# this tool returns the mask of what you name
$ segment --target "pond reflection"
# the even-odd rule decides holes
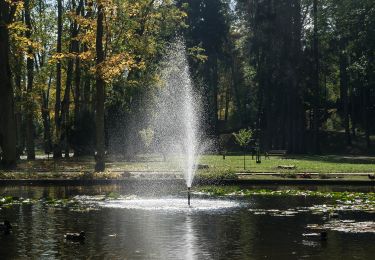
[[[169,191],[159,187],[149,187],[152,192],[148,193],[146,188],[140,191],[134,187],[117,185],[113,186],[84,186],[0,187],[0,195],[7,195],[37,198],[43,197],[68,198],[78,196],[83,204],[101,195],[116,192],[121,195],[119,199],[98,200],[96,211],[75,211],[67,207],[53,207],[40,203],[14,205],[0,209],[0,220],[9,219],[14,227],[11,235],[0,235],[0,259],[23,259],[27,258],[62,259],[241,259],[298,259],[302,258],[339,259],[353,258],[362,259],[371,259],[375,252],[373,245],[375,233],[347,233],[328,229],[328,238],[325,242],[302,235],[309,232],[308,225],[312,224],[323,225],[327,222],[323,219],[323,215],[314,214],[310,211],[302,211],[297,214],[270,214],[274,210],[284,211],[293,208],[309,208],[315,205],[329,204],[330,200],[324,198],[302,197],[284,197],[254,196],[246,198],[212,198],[205,196],[194,195],[191,208],[187,207],[184,187],[170,187]],[[349,219],[359,222],[374,221],[374,213],[353,211],[349,211],[339,215],[342,220]],[[82,230],[86,232],[86,239],[83,244],[66,241],[63,236],[67,232],[78,232]],[[270,212],[266,214],[254,214],[261,210]]]

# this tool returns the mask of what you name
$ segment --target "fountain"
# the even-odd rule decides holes
[[[188,204],[190,207],[190,201],[191,197],[190,190],[191,192],[191,187],[188,187]]]
[[[161,78],[159,86],[160,90],[157,100],[158,105],[154,122],[155,135],[158,146],[164,154],[178,157],[179,165],[183,172],[188,191],[188,203],[190,206],[190,194],[191,188],[198,162],[198,158],[204,147],[200,133],[201,109],[199,95],[194,91],[188,64],[184,41],[178,38],[169,48],[167,55],[161,64]]]

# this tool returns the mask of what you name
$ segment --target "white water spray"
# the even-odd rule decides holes
[[[158,107],[154,124],[156,140],[159,148],[163,153],[176,158],[177,157],[187,185],[188,189],[191,187],[197,167],[199,155],[202,151],[203,146],[202,142],[200,125],[201,117],[200,101],[199,96],[195,93],[191,79],[185,46],[182,40],[176,40],[170,47],[168,52],[162,65],[160,85],[160,94],[158,97]]]

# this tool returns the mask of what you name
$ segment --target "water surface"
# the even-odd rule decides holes
[[[308,238],[302,235],[307,232],[307,225],[312,223],[321,224],[325,221],[322,215],[316,215],[308,211],[291,216],[274,216],[270,214],[254,214],[253,209],[286,209],[333,203],[329,199],[302,197],[279,197],[256,196],[248,198],[216,198],[194,195],[191,208],[186,205],[184,187],[149,187],[137,188],[126,186],[106,185],[104,186],[50,186],[38,187],[32,186],[0,187],[0,195],[8,195],[35,198],[45,197],[70,198],[74,196],[84,204],[96,205],[98,209],[90,211],[74,211],[68,208],[55,208],[39,203],[28,205],[15,205],[0,210],[0,220],[9,219],[14,225],[13,234],[6,236],[0,234],[0,259],[40,258],[49,259],[59,258],[73,259],[254,259],[371,259],[375,252],[374,244],[375,233],[349,233],[329,231],[327,242],[314,238]],[[340,218],[361,221],[374,221],[375,213],[345,212],[340,214]],[[67,231],[86,231],[86,240],[84,244],[67,242],[62,237]],[[117,200],[100,200],[98,196],[114,191],[126,195]]]

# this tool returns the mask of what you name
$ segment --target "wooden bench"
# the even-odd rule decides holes
[[[270,155],[274,155],[281,156],[286,155],[287,151],[288,150],[269,150],[269,151],[265,153],[265,158],[268,158],[268,160]]]

